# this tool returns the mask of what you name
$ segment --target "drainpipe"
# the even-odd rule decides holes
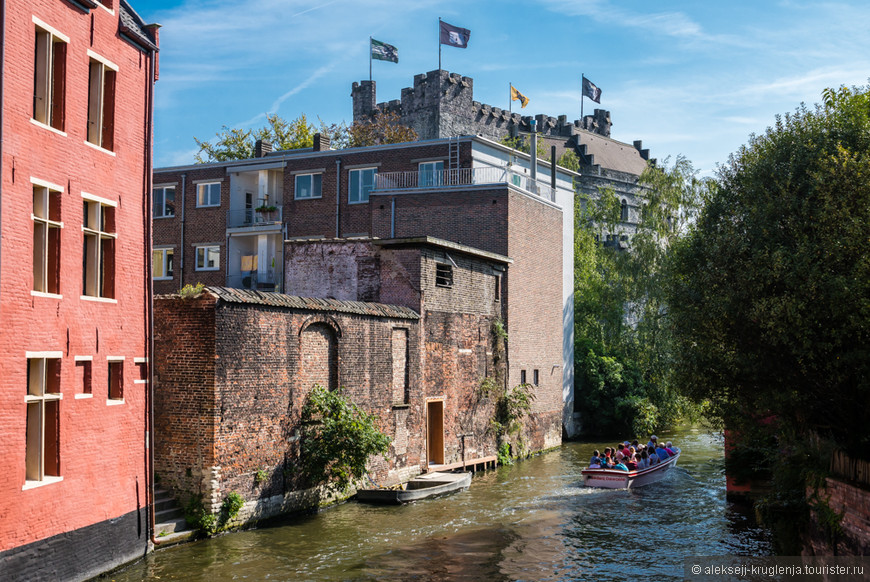
[[[531,138],[530,165],[530,177],[534,184],[537,179],[537,137],[536,120],[530,120]]]
[[[3,174],[2,167],[3,153],[2,149],[3,139],[3,103],[5,80],[5,48],[6,0],[0,1],[0,209],[2,209],[2,178]],[[2,211],[0,211],[0,224],[2,224]],[[2,261],[0,261],[0,267],[2,267]],[[1,274],[3,269],[0,269]]]
[[[336,218],[336,229],[335,238],[340,238],[340,200],[341,194],[340,190],[341,178],[341,159],[339,156],[336,160],[336,212],[335,210]]]
[[[391,222],[390,239],[395,238],[396,216],[396,199],[394,196],[391,201]]]
[[[186,184],[186,178],[187,174],[183,173],[181,177],[182,181],[181,194],[181,223],[179,263],[180,282],[179,289],[184,287],[184,259],[185,237],[185,225],[186,227],[185,210]]]
[[[554,192],[555,192],[557,185],[557,171],[556,150],[557,150],[556,146],[551,146],[551,186]]]

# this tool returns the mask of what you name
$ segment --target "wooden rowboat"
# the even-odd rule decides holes
[[[407,483],[404,489],[361,489],[357,491],[357,500],[362,502],[400,504],[459,491],[466,489],[470,486],[472,474],[468,472],[450,473],[434,472],[418,476]]]
[[[665,477],[675,467],[680,454],[680,449],[674,449],[677,454],[649,468],[627,472],[613,469],[585,469],[581,472],[585,480],[585,486],[614,489],[623,489],[644,486],[658,481]]]

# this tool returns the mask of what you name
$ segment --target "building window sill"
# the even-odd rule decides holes
[[[79,297],[82,300],[96,302],[117,304],[117,300],[112,298],[108,298],[92,296],[83,295]]]
[[[34,481],[26,480],[22,490],[27,490],[49,485],[63,481],[63,476],[46,476],[43,480],[39,481]]]
[[[93,398],[93,394],[89,393],[80,393],[74,395],[74,399],[91,399]]]
[[[107,399],[106,404],[108,406],[114,406],[121,405],[125,404],[125,402],[122,398],[121,400],[115,399]]]
[[[85,140],[84,143],[88,146],[94,149],[102,152],[114,157],[116,156],[116,153],[110,150],[104,148],[100,146]]]
[[[41,122],[35,119],[31,118],[30,122],[39,127],[45,129],[64,137],[67,137],[67,133],[63,131]]]
[[[410,404],[408,403],[393,403],[390,407],[394,410],[399,409],[406,409],[410,408]]]
[[[31,295],[35,297],[40,297],[54,299],[61,299],[64,297],[60,294],[56,294],[31,290]]]

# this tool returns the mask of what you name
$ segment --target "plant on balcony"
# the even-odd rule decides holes
[[[256,208],[255,209],[256,212],[261,213],[269,213],[274,212],[278,210],[277,206],[271,205],[263,205]]]

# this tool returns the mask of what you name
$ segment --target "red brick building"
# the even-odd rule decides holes
[[[504,280],[505,320],[510,338],[508,379],[514,385],[536,379],[547,384],[535,404],[543,412],[561,408],[565,423],[573,423],[573,181],[578,175],[562,168],[553,169],[543,164],[532,170],[529,156],[480,137],[472,136],[332,151],[318,135],[312,149],[273,152],[258,143],[257,158],[154,170],[154,288],[157,293],[170,293],[189,283],[286,292],[293,295],[312,295],[303,279],[293,274],[304,267],[287,259],[288,246],[295,240],[384,239],[431,236],[511,258],[513,262]],[[366,281],[358,280],[362,293],[356,287],[340,288],[355,279],[357,266],[348,264],[342,276],[336,264],[324,264],[324,270],[307,279],[311,282],[327,276],[337,283],[331,293],[360,301],[373,300],[365,293]],[[561,443],[561,423],[546,430],[544,447]]]
[[[144,554],[149,543],[148,374],[150,303],[150,172],[152,89],[156,77],[157,29],[146,25],[124,0],[35,0],[31,2],[3,2],[0,17],[2,40],[2,141],[0,147],[0,476],[0,575],[3,580],[35,579],[72,580],[88,578]]]

